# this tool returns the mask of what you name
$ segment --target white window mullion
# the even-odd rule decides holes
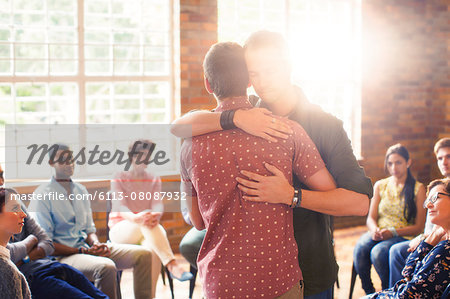
[[[79,124],[86,124],[86,90],[85,59],[85,52],[84,47],[85,41],[84,30],[85,24],[84,15],[84,0],[78,0],[77,4],[78,18],[77,17],[78,25],[78,79],[78,89],[79,111]]]

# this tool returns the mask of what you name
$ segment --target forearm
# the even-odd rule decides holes
[[[366,224],[369,230],[369,231],[373,232],[377,230],[378,229],[378,225],[376,221],[371,217],[368,217],[366,221]]]
[[[411,225],[413,226],[409,226],[401,228],[396,229],[398,236],[415,236],[419,234],[423,231],[423,226],[421,225]]]
[[[97,235],[95,233],[91,233],[89,234],[88,235],[88,236],[85,241],[89,246],[92,246],[95,242],[99,243],[99,241]]]
[[[61,256],[67,256],[79,253],[79,252],[78,248],[75,248],[71,247],[58,243],[55,242],[53,243],[55,248],[54,255]]]
[[[121,212],[120,215],[121,216],[125,219],[131,222],[135,222],[135,214],[132,212]]]
[[[34,249],[29,252],[28,256],[29,256],[31,260],[35,260],[43,258],[47,256],[45,250],[39,246],[36,246]]]
[[[187,138],[213,132],[222,130],[220,123],[220,117],[221,113],[216,112],[202,111],[195,111],[197,112],[188,113],[173,122],[171,126],[171,133],[178,137]]]
[[[369,207],[369,199],[366,195],[340,188],[323,192],[306,190],[302,190],[302,198],[301,207],[318,212],[335,216],[354,216],[352,215],[362,216],[366,215]]]
[[[16,263],[26,257],[32,249],[36,246],[37,242],[37,240],[33,235],[29,235],[28,237],[21,241],[16,242],[7,244],[7,247],[10,251],[11,260],[15,263]]]

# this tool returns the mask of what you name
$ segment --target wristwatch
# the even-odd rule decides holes
[[[22,261],[25,265],[26,264],[30,262],[30,258],[27,254],[26,257],[23,258]]]

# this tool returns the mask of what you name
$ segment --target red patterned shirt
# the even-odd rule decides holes
[[[181,173],[185,191],[192,187],[192,195],[197,196],[200,210],[207,232],[198,256],[199,274],[202,280],[206,298],[273,298],[286,292],[302,279],[301,271],[298,262],[298,249],[294,238],[292,209],[284,204],[257,203],[244,200],[242,192],[238,189],[236,178],[243,169],[263,175],[272,175],[262,164],[266,162],[275,166],[282,171],[291,183],[293,173],[301,180],[305,180],[325,166],[314,144],[300,125],[287,119],[274,116],[290,125],[294,133],[286,140],[280,140],[275,143],[250,135],[239,129],[216,132],[195,137],[183,143],[181,155]],[[232,109],[244,109],[253,107],[244,96],[223,101],[215,110],[219,112]]]

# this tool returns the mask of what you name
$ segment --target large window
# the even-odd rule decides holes
[[[167,123],[173,118],[174,110],[173,106],[176,99],[174,72],[176,37],[175,12],[177,3],[171,0],[1,0],[0,5],[0,125],[11,124],[105,124],[134,123]],[[4,145],[0,143],[0,164],[4,159]]]
[[[280,32],[284,34],[290,45],[293,74],[293,81],[301,87],[310,101],[321,106],[324,110],[336,116],[344,121],[344,127],[352,143],[356,156],[360,156],[360,129],[361,125],[360,114],[360,91],[361,87],[360,58],[361,48],[360,44],[361,24],[360,19],[361,15],[360,0],[283,0],[279,1],[265,0],[218,0],[219,20],[219,41],[225,41],[229,40],[243,43],[252,32],[263,29]]]

